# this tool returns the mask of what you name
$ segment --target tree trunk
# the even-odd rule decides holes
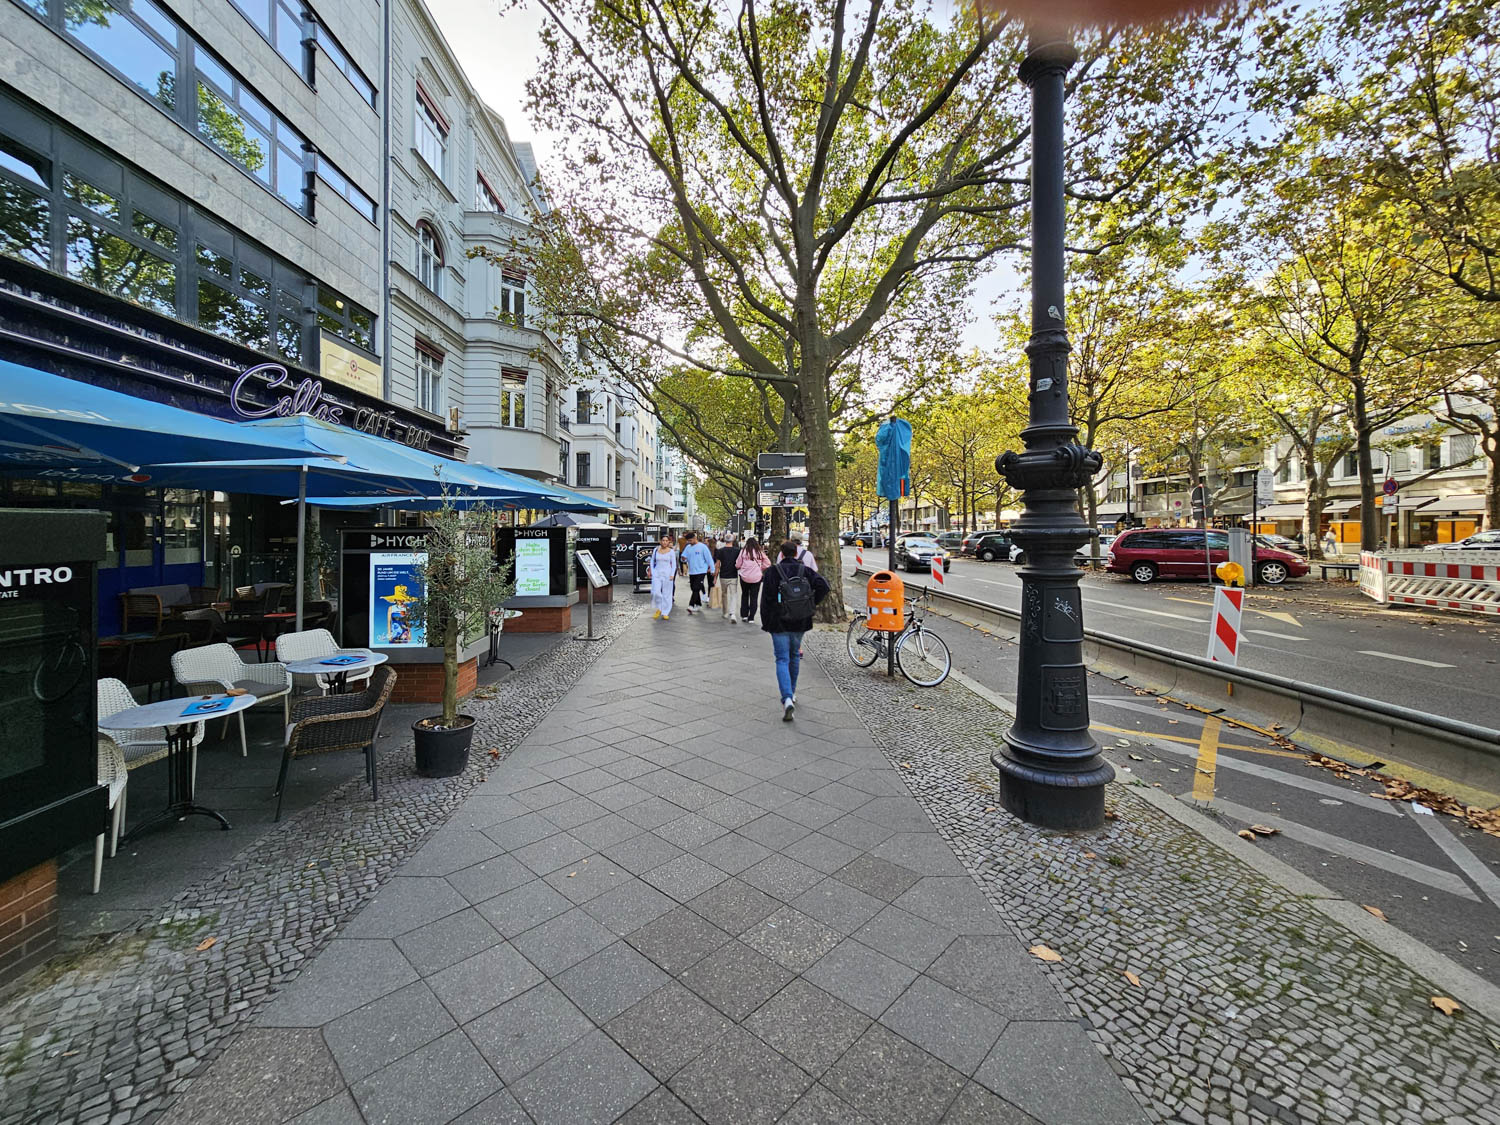
[[[1495,429],[1479,435],[1486,461],[1485,484],[1485,507],[1482,530],[1500,530],[1500,429]]]
[[[804,442],[808,483],[808,511],[810,532],[830,593],[818,607],[817,620],[828,622],[844,622],[846,615],[838,553],[837,500],[837,463],[835,443],[831,430],[827,399],[826,362],[818,362],[813,355],[804,352],[801,393],[796,396],[795,405]]]
[[[456,614],[448,614],[443,623],[444,675],[442,706],[442,723],[444,727],[453,727],[457,717],[458,660],[458,620]]]

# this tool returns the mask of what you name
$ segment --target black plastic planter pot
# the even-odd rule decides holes
[[[436,720],[423,720],[413,724],[416,769],[420,775],[428,777],[448,777],[461,773],[467,764],[475,721],[471,716],[459,715],[456,726],[449,728],[423,725]]]

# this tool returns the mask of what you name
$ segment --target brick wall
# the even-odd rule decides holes
[[[409,703],[420,702],[441,703],[443,688],[443,665],[439,663],[403,664],[399,666],[392,694],[392,703]],[[462,662],[458,669],[458,695],[461,700],[471,695],[477,685],[477,658]]]
[[[533,607],[524,609],[521,617],[506,621],[504,626],[505,632],[518,633],[541,633],[548,632],[565,633],[571,631],[572,623],[572,606],[554,607]]]
[[[0,983],[14,979],[42,962],[54,951],[58,937],[58,922],[55,860],[49,860],[0,884]]]
[[[594,590],[594,601],[596,605],[613,601],[614,585],[610,585]],[[587,600],[587,590],[585,586],[580,586],[577,595],[578,604],[585,604]]]

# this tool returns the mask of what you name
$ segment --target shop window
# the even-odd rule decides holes
[[[375,86],[363,73],[324,24],[314,14],[313,25],[316,46],[332,64],[349,82],[364,101],[373,109],[377,106]]]
[[[319,285],[318,290],[317,322],[319,326],[367,351],[373,352],[374,338],[374,316],[327,286]]]
[[[203,494],[191,490],[169,489],[164,491],[163,524],[163,561],[165,565],[200,563],[203,559]]]
[[[417,224],[417,271],[420,282],[438,296],[442,296],[443,256],[441,241],[431,224],[424,221]]]
[[[442,378],[444,355],[441,351],[421,341],[416,342],[416,388],[415,403],[418,408],[433,414],[441,414],[443,410]]]
[[[483,174],[476,170],[476,178],[474,210],[481,212],[498,213],[504,213],[505,208]]]
[[[527,381],[524,375],[502,373],[500,404],[500,424],[506,427],[524,429],[526,424],[526,405]]]
[[[70,217],[68,221],[66,254],[68,275],[97,288],[168,315],[174,314],[176,309],[176,268],[174,263],[80,218]]]
[[[446,176],[446,147],[448,128],[446,120],[423,87],[418,82],[414,118],[414,144],[419,154],[441,180]]]
[[[526,275],[518,270],[504,268],[502,274],[500,300],[500,309],[501,317],[518,327],[525,327],[525,297]]]
[[[100,217],[118,221],[120,214],[119,204],[113,195],[88,183],[70,172],[64,174],[64,191],[67,199]]]

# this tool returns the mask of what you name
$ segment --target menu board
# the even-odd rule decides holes
[[[427,559],[425,553],[411,552],[372,552],[369,557],[370,583],[369,647],[425,647],[425,630],[410,623],[407,607],[423,592],[416,568]]]
[[[515,583],[517,596],[547,596],[550,592],[550,538],[517,538],[515,542]]]

